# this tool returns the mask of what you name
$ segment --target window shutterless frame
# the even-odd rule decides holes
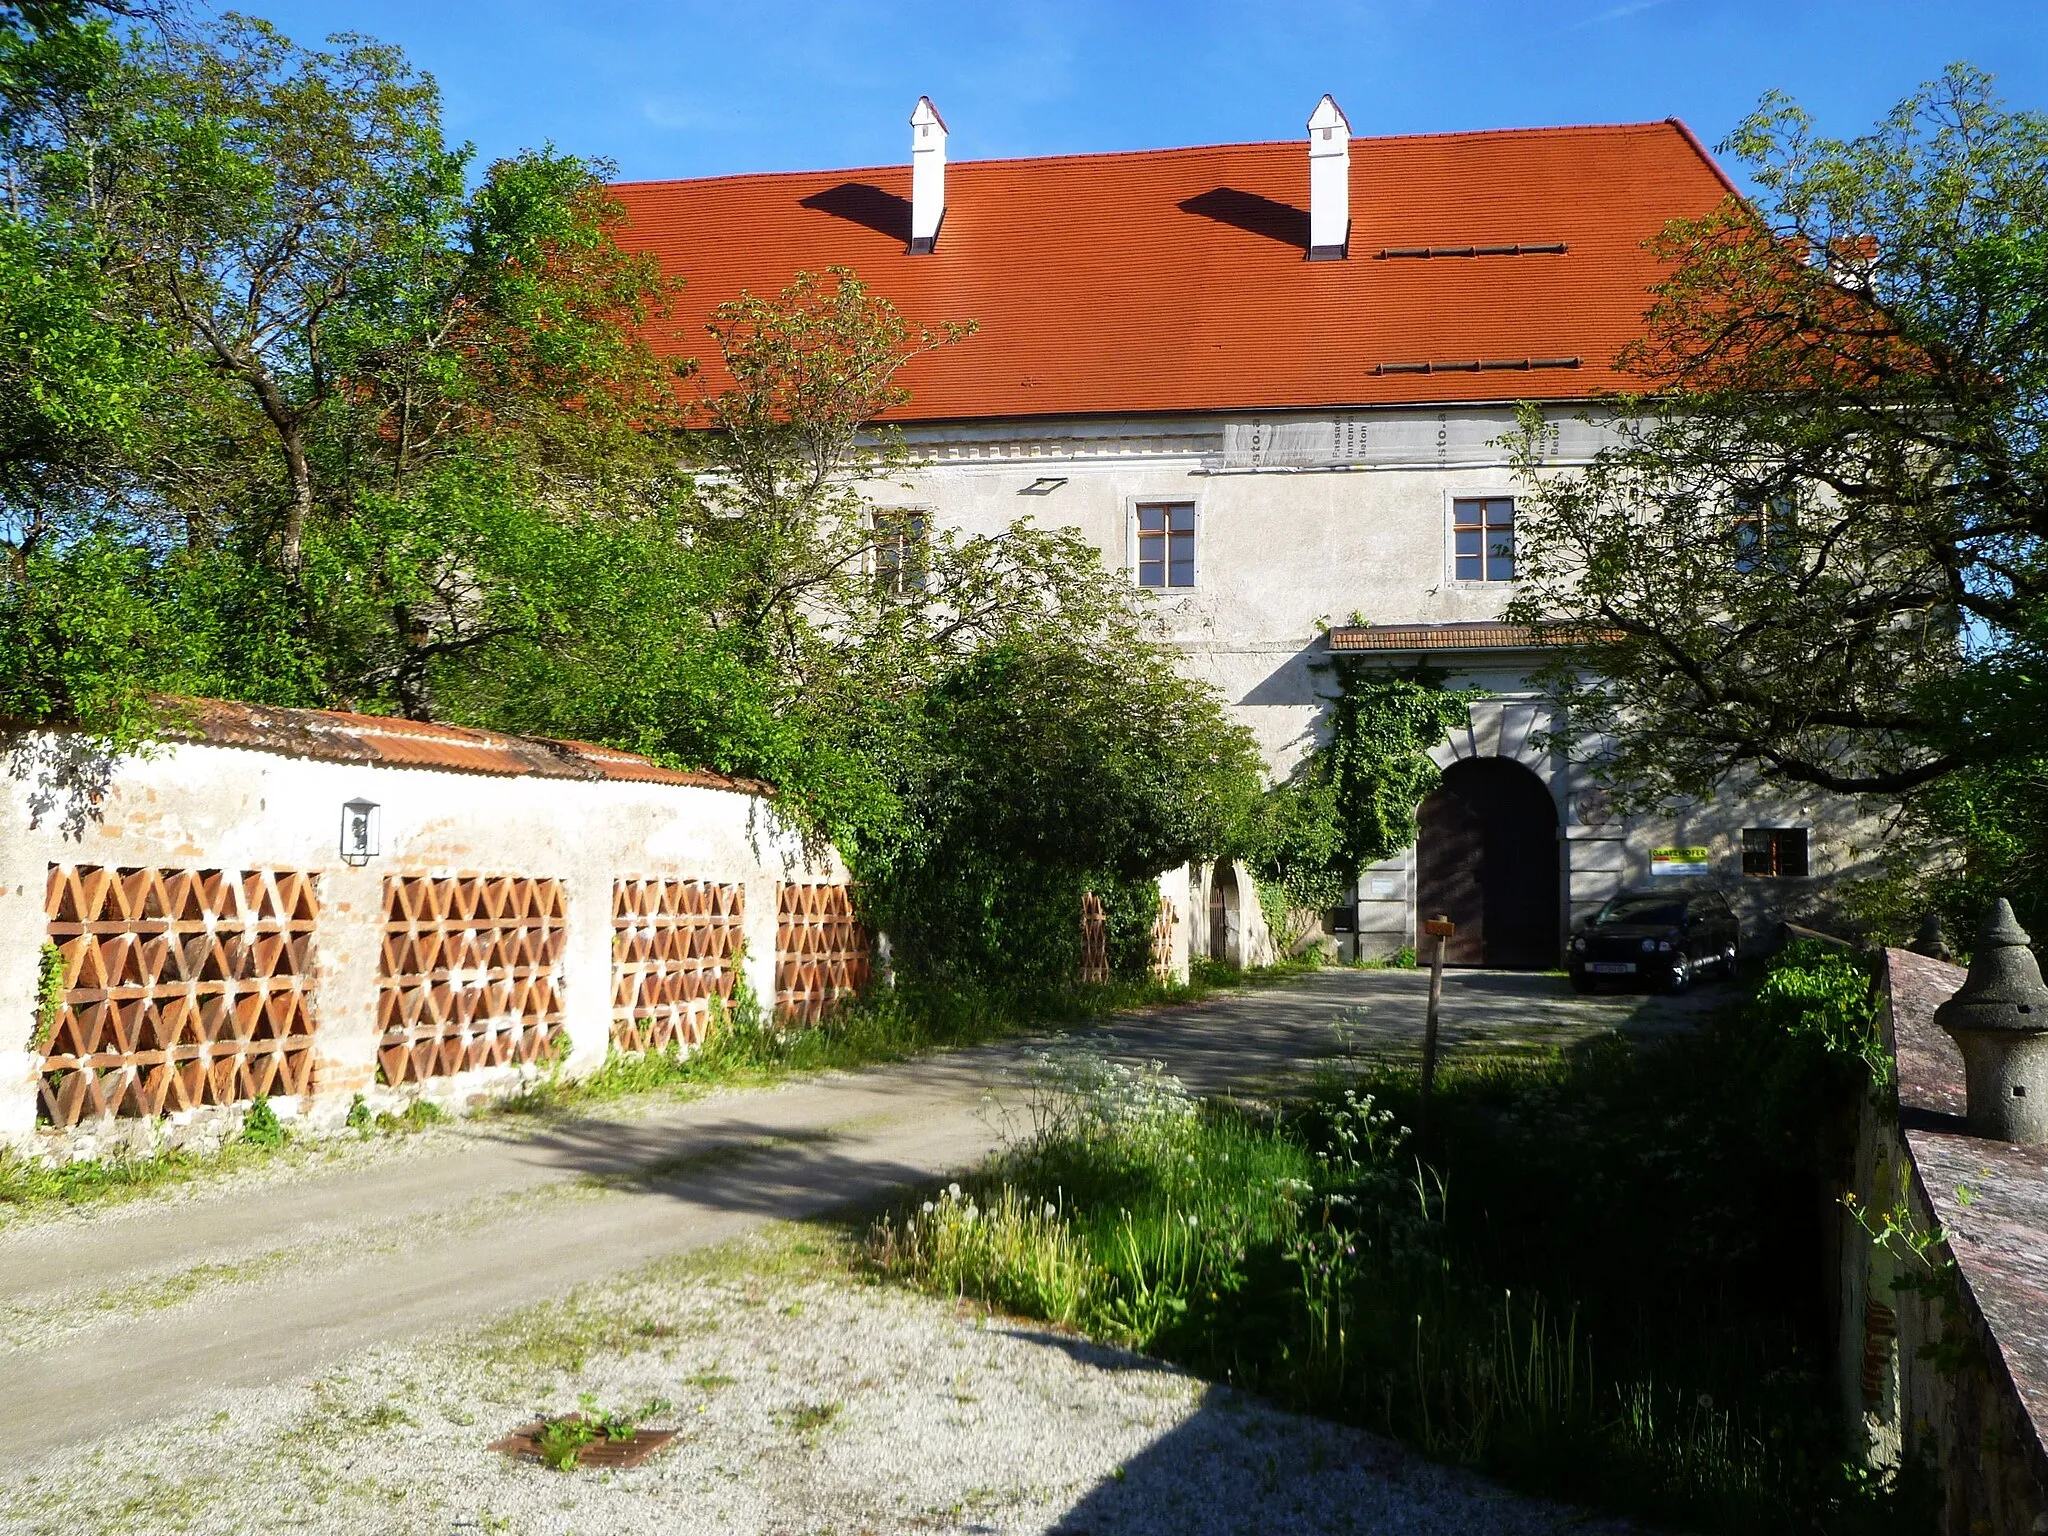
[[[1515,575],[1514,523],[1515,499],[1509,494],[1457,496],[1448,497],[1449,575],[1454,582],[1475,584],[1512,582]]]
[[[1787,828],[1746,828],[1743,832],[1743,873],[1748,876],[1767,878],[1805,878],[1810,874],[1809,829],[1802,827]]]
[[[1161,500],[1132,501],[1129,514],[1129,554],[1134,583],[1142,588],[1161,590],[1191,590],[1197,583],[1197,508],[1193,501]]]
[[[892,596],[905,597],[924,591],[928,569],[928,509],[920,507],[876,508],[872,514],[872,540],[869,565],[879,587]]]

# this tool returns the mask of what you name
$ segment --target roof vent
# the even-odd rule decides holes
[[[946,126],[928,96],[921,96],[910,120],[913,130],[912,157],[913,170],[911,235],[908,254],[930,254],[934,249],[945,211],[945,162]]]
[[[1310,244],[1308,261],[1341,260],[1347,256],[1349,229],[1349,122],[1331,95],[1324,94],[1308,121],[1310,173]]]

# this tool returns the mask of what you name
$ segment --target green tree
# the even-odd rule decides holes
[[[1725,146],[1747,163],[1761,195],[1670,226],[1654,243],[1669,272],[1655,291],[1644,338],[1623,355],[1642,392],[1610,402],[1617,439],[1585,470],[1546,464],[1535,420],[1523,439],[1516,615],[1566,642],[1545,677],[1560,706],[1561,739],[1583,750],[1635,802],[1705,795],[1732,772],[1852,794],[1903,797],[1968,767],[2037,751],[2036,726],[2048,713],[2048,346],[2048,118],[2002,108],[1982,73],[1956,65],[1859,139],[1825,138],[1789,100],[1769,96]]]
[[[468,187],[469,150],[442,141],[435,89],[392,49],[355,37],[301,50],[261,22],[232,17],[197,32],[116,34],[101,23],[26,40],[4,77],[31,109],[10,115],[5,168],[17,198],[0,259],[35,281],[9,285],[1,304],[29,317],[0,340],[0,480],[17,549],[10,609],[22,624],[54,604],[23,584],[66,585],[61,566],[89,541],[121,546],[141,580],[107,593],[123,614],[147,602],[179,647],[131,650],[132,697],[153,685],[293,704],[393,707],[423,717],[469,655],[571,626],[579,575],[560,558],[557,525],[661,494],[661,429],[680,418],[676,371],[656,362],[647,340],[668,292],[651,261],[621,252],[602,167],[546,150],[499,162]],[[88,718],[85,700],[53,682],[65,638],[43,627],[40,645],[14,648],[47,663],[9,691],[16,719]]]

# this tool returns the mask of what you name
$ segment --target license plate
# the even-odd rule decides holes
[[[1586,962],[1584,969],[1591,974],[1613,975],[1634,974],[1637,968],[1635,962]]]

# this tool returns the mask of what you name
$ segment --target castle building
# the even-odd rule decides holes
[[[687,281],[668,331],[700,339],[711,308],[742,293],[776,294],[796,272],[848,267],[915,322],[976,321],[972,339],[915,358],[901,375],[913,398],[892,413],[918,467],[877,491],[878,537],[903,539],[935,526],[994,534],[1020,516],[1079,530],[1155,604],[1188,672],[1217,686],[1282,775],[1317,741],[1340,656],[1401,668],[1425,661],[1487,696],[1435,753],[1445,778],[1421,809],[1418,847],[1362,873],[1354,904],[1327,918],[1346,952],[1372,956],[1415,943],[1418,913],[1448,912],[1461,923],[1453,961],[1512,967],[1557,966],[1572,925],[1624,887],[1707,880],[1728,892],[1754,933],[1865,866],[1873,839],[1854,808],[1815,795],[1735,794],[1641,818],[1615,815],[1596,785],[1548,740],[1530,635],[1500,621],[1514,585],[1518,485],[1503,442],[1523,401],[1544,408],[1547,463],[1582,461],[1599,449],[1598,400],[1628,385],[1615,360],[1639,329],[1659,267],[1644,245],[1669,219],[1708,212],[1736,189],[1679,121],[1359,139],[1328,95],[1309,116],[1306,139],[1136,152],[948,163],[946,124],[928,98],[916,103],[909,166],[619,184],[627,244]],[[1244,870],[1192,871],[1191,924],[1196,951],[1253,961],[1266,941]],[[725,384],[713,348],[667,341],[701,359],[711,390]]]

